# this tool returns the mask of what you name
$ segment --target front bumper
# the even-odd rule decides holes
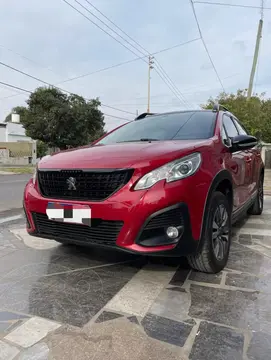
[[[24,198],[24,207],[27,219],[27,230],[29,234],[34,236],[87,246],[104,246],[134,253],[169,256],[180,256],[195,253],[199,242],[193,233],[193,219],[197,214],[191,216],[191,205],[188,207],[185,197],[175,196],[180,193],[180,182],[173,183],[166,187],[163,182],[159,182],[148,191],[131,191],[128,184],[115,194],[103,202],[61,201],[42,197],[31,181],[25,187]],[[46,213],[48,202],[55,202],[72,204],[88,204],[91,208],[92,214],[91,227],[83,225],[57,222],[48,219]],[[180,236],[174,240],[169,239],[166,234],[165,229],[170,226],[178,227]],[[195,210],[199,210],[199,200]]]

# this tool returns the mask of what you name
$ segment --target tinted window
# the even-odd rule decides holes
[[[128,141],[137,141],[141,139],[147,139],[145,138],[160,140],[181,140],[204,139],[209,138],[213,136],[216,117],[214,113],[208,111],[190,112],[185,112],[157,115],[151,116],[141,120],[131,122],[116,130],[107,136],[98,143],[96,144],[109,144]]]
[[[225,131],[224,127],[223,125],[221,133],[222,139],[225,144],[227,144],[228,138]]]
[[[243,128],[239,122],[234,119],[232,120],[234,121],[236,128],[237,126],[237,129],[240,135],[247,135],[247,133],[244,128]]]
[[[227,116],[225,116],[223,117],[223,121],[228,137],[232,138],[238,135],[238,132],[231,118]]]

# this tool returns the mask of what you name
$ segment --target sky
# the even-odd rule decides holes
[[[154,59],[154,68],[151,72],[151,111],[160,112],[197,107],[218,94],[223,90],[201,40],[191,5],[190,0],[138,0],[134,1],[120,0],[88,0],[120,28],[145,49],[132,47],[109,29],[90,13],[81,7],[80,3],[120,34],[120,31],[84,0],[65,0],[129,48],[127,49],[84,17],[62,0],[2,0],[0,15],[1,30],[0,37],[0,61],[42,80],[68,91],[79,94],[89,99],[99,97],[102,104],[115,108],[102,106],[101,110],[105,113],[106,131],[134,119],[137,113],[145,112],[147,108],[147,89],[148,69],[147,58],[142,56],[172,47],[172,49],[158,53]],[[221,81],[226,92],[234,92],[238,89],[247,88],[249,80],[260,13],[258,9],[242,8],[195,3],[195,8],[204,40]],[[265,10],[263,33],[258,66],[255,78],[254,91],[259,93],[264,92],[271,97],[271,46],[271,10]],[[14,106],[24,105],[29,94],[0,85],[0,123]],[[0,81],[31,91],[44,84],[0,65]],[[158,75],[159,64],[181,94],[178,98]],[[219,2],[223,3],[259,6],[262,0],[207,0],[212,3]],[[96,71],[124,62],[128,63],[103,71]],[[91,74],[75,80],[65,81],[85,74]],[[264,0],[266,7],[271,7],[271,0]],[[124,38],[131,42],[123,33]]]

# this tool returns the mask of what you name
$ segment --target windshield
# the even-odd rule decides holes
[[[97,145],[104,145],[124,142],[143,141],[153,141],[158,140],[162,141],[169,140],[185,140],[206,139],[213,136],[216,116],[217,115],[210,111],[186,111],[188,112],[168,113],[170,114],[155,115],[136,121],[131,122],[114,131],[96,144]]]

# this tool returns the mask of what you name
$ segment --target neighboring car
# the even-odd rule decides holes
[[[140,254],[168,256],[186,256],[192,268],[209,273],[217,273],[225,267],[229,256],[232,224],[247,212],[256,215],[261,214],[263,209],[263,193],[264,167],[257,139],[249,135],[237,118],[221,105],[216,105],[213,110],[200,110],[182,111],[159,114],[143,114],[131,122],[119,127],[106,135],[92,145],[62,152],[46,157],[39,162],[35,175],[26,186],[24,194],[24,205],[27,221],[27,230],[30,235],[57,240],[62,243],[104,246]]]

